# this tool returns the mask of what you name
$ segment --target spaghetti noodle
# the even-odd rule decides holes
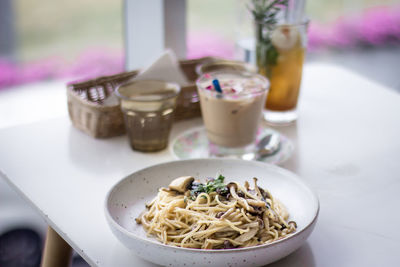
[[[254,185],[251,189],[247,180],[243,186],[237,182],[223,183],[224,177],[220,175],[217,179],[210,179],[205,183],[200,183],[190,176],[178,178],[172,181],[168,188],[160,188],[156,197],[146,206],[146,210],[136,219],[137,223],[142,224],[148,235],[153,235],[164,244],[190,248],[213,249],[240,248],[267,244],[283,238],[294,232],[297,226],[294,221],[288,221],[289,214],[281,202],[273,198],[269,192],[257,186],[257,178],[253,178]]]

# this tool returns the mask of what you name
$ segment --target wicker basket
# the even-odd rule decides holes
[[[126,82],[138,74],[138,71],[131,71],[109,76],[105,76],[83,82],[68,84],[67,87],[68,109],[70,118],[75,127],[96,138],[106,138],[116,136],[125,133],[123,115],[120,109],[119,105],[109,106],[102,105],[104,101],[115,89],[119,85]],[[182,88],[177,100],[177,107],[175,113],[175,120],[182,120],[201,116],[199,101],[194,83],[197,78],[196,69],[196,65],[206,62],[215,60],[216,58],[210,57],[200,58],[200,59],[180,61],[180,66],[186,77],[194,84]]]

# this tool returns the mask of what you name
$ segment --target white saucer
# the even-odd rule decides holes
[[[215,146],[209,143],[204,126],[202,126],[186,131],[173,140],[170,147],[171,154],[177,159],[190,159],[203,158],[216,157],[216,153],[210,153],[210,149],[215,150]],[[277,152],[269,156],[258,159],[258,161],[274,164],[281,164],[289,158],[293,152],[294,148],[293,144],[287,137],[272,129],[267,127],[261,126],[257,132],[256,141],[256,145],[265,135],[272,133],[279,133],[281,143],[280,148]]]

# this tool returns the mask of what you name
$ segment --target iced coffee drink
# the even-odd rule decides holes
[[[231,148],[243,147],[252,144],[255,139],[267,93],[269,86],[268,80],[260,75],[247,72],[233,71],[221,71],[203,74],[197,81],[198,92],[200,97],[200,102],[202,114],[208,138],[210,142],[219,146]]]

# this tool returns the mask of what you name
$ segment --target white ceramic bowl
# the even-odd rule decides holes
[[[286,170],[276,166],[258,162],[229,159],[195,159],[191,160],[175,161],[156,165],[136,172],[118,182],[109,192],[106,199],[105,208],[106,217],[112,231],[121,242],[138,256],[155,263],[167,266],[261,266],[275,261],[288,255],[300,247],[311,233],[315,225],[319,210],[319,203],[316,196],[301,180],[298,176]],[[296,221],[298,228],[294,234],[286,238],[270,244],[246,248],[215,250],[206,250],[183,248],[165,245],[151,237],[147,237],[141,225],[136,224],[135,219],[145,208],[145,204],[156,196],[158,188],[167,186],[173,178],[181,176],[190,175],[202,180],[206,177],[214,177],[217,173],[226,176],[226,182],[237,180],[242,183],[255,177],[259,178],[258,183],[260,187],[267,188],[273,196],[282,201],[290,213],[290,220]]]

